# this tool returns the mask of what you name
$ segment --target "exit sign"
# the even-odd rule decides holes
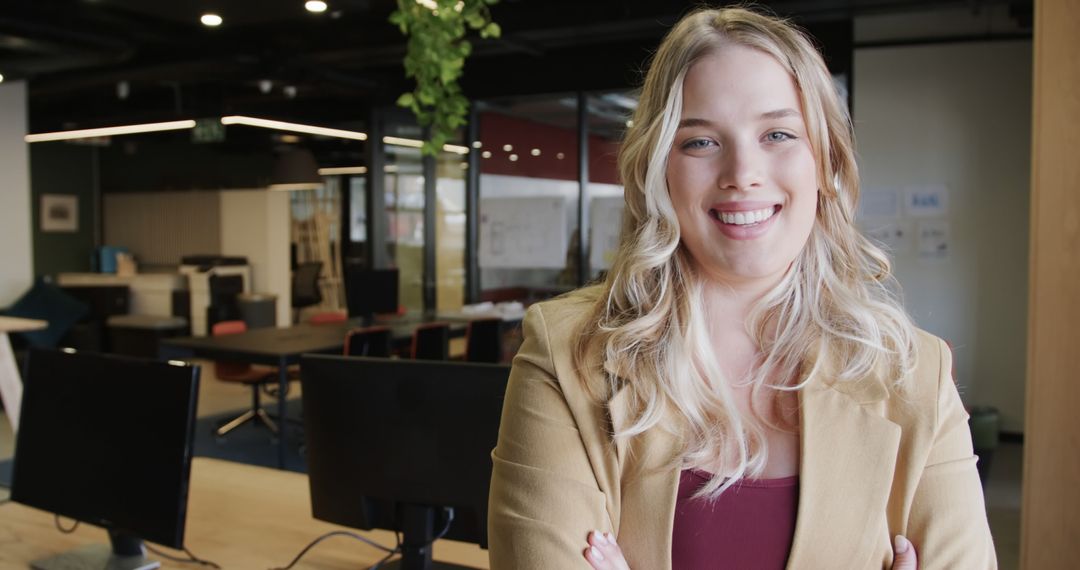
[[[225,127],[220,121],[220,119],[215,118],[213,119],[200,119],[196,121],[196,125],[192,132],[192,141],[196,143],[213,143],[225,141]]]

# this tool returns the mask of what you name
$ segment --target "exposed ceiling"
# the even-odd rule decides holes
[[[405,44],[398,30],[387,22],[395,0],[328,0],[329,10],[321,14],[308,13],[300,0],[7,0],[0,18],[0,71],[6,78],[29,80],[31,132],[167,119],[243,114],[333,124],[363,121],[370,106],[388,104],[409,87],[401,67]],[[476,41],[463,83],[470,98],[626,88],[637,83],[639,68],[666,29],[697,2],[669,0],[503,0],[491,8],[504,33],[502,39]],[[1006,8],[1019,19],[1030,18],[1031,1],[923,0],[790,0],[766,2],[772,9],[811,27],[851,21],[854,16],[926,13],[950,9],[976,13],[989,7]],[[213,11],[225,19],[220,27],[208,28],[199,23],[200,14]]]

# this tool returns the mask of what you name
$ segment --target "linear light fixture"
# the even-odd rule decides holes
[[[285,184],[270,184],[267,188],[273,191],[288,191],[311,190],[321,189],[323,185],[318,183],[287,183]]]
[[[221,118],[221,123],[226,125],[237,124],[272,129],[341,138],[364,141],[368,138],[366,133],[360,132],[295,123],[243,116],[226,116]]]
[[[351,167],[329,167],[319,168],[317,172],[322,176],[358,174],[363,174],[367,173],[367,167],[363,166],[355,166]]]
[[[32,134],[25,135],[24,140],[28,143],[91,138],[151,132],[174,130],[190,129],[196,127],[196,120],[180,120],[175,121],[118,126]]]
[[[421,148],[423,145],[423,141],[415,139],[404,138],[391,136],[383,136],[383,142],[390,145],[410,147],[415,148]],[[468,147],[458,145],[444,144],[442,149],[445,151],[463,155],[469,152]]]
[[[384,136],[382,140],[385,144],[417,148],[421,148],[423,145],[423,141],[412,139],[390,136]]]

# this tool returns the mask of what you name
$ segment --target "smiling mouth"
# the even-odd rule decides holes
[[[778,204],[771,207],[756,210],[733,212],[721,212],[714,208],[709,210],[710,217],[724,224],[737,226],[750,227],[760,224],[774,216],[781,208]]]

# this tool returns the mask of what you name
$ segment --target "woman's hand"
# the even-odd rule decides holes
[[[894,542],[894,561],[891,570],[917,570],[918,568],[916,551],[913,545],[903,535],[896,535]]]
[[[630,570],[618,545],[611,534],[594,531],[589,534],[588,541],[591,546],[584,551],[585,557],[594,570]],[[897,535],[894,540],[894,562],[890,570],[918,570],[917,555],[914,547],[903,535]]]
[[[628,565],[612,533],[602,533],[598,531],[589,532],[588,542],[591,546],[584,551],[585,557],[594,570],[629,570]]]

